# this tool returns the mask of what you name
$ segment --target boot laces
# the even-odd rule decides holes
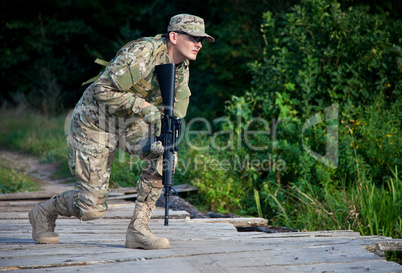
[[[157,235],[150,229],[149,225],[149,221],[151,217],[151,214],[153,210],[148,204],[144,202],[142,207],[140,211],[139,210],[134,224],[135,231],[136,230],[145,236],[148,234],[155,236]]]
[[[54,232],[56,225],[56,220],[58,215],[57,214],[55,215],[51,215],[46,217],[49,229]]]
[[[48,207],[47,206],[46,208],[44,203],[43,206],[39,206],[38,211],[38,213],[43,222],[43,219],[46,225],[47,225],[48,231],[50,231],[54,232],[56,225],[56,219],[58,218],[58,214],[53,212],[52,214],[52,209]]]

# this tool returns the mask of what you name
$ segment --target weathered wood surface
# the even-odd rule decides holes
[[[0,201],[26,200],[48,199],[55,195],[60,194],[61,192],[74,189],[74,184],[68,183],[64,183],[65,180],[58,180],[53,182],[55,187],[51,187],[47,186],[44,190],[33,192],[25,192],[5,194],[0,194]],[[132,199],[137,197],[137,191],[135,187],[120,187],[122,188],[111,189],[110,191],[108,200],[127,199]],[[180,193],[182,192],[197,191],[196,187],[186,184],[172,186],[176,192]]]
[[[132,213],[133,203],[110,204],[110,209],[103,219],[85,222],[70,218],[58,218],[56,230],[59,234],[61,243],[57,245],[43,245],[35,244],[31,237],[31,227],[26,215],[35,202],[0,202],[0,271],[39,272],[187,272],[195,273],[200,272],[320,272],[402,272],[402,266],[386,260],[365,249],[375,246],[380,251],[381,246],[394,245],[401,245],[401,241],[377,236],[364,236],[352,231],[331,231],[282,233],[238,232],[229,221],[206,219],[188,219],[188,212],[174,212],[179,219],[171,219],[167,227],[163,226],[163,220],[152,219],[150,225],[154,232],[170,239],[171,249],[150,251],[128,249],[124,248],[125,235],[127,226]],[[236,225],[243,220],[245,224],[263,219],[236,218]],[[157,208],[153,215],[157,218],[163,216],[163,208]]]
[[[108,200],[129,199],[137,198],[138,195],[135,187],[130,188],[126,188],[122,187],[123,188],[112,189],[109,195],[109,196]],[[173,186],[173,189],[178,193],[193,191],[199,190],[195,187],[187,184],[183,184],[181,185],[177,185]]]

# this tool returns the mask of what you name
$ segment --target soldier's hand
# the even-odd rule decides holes
[[[157,141],[153,143],[152,144],[150,150],[150,152],[154,154],[159,156],[164,154],[164,146],[163,146],[161,141]]]
[[[145,107],[140,112],[143,117],[144,122],[148,123],[149,124],[151,128],[151,132],[155,134],[155,136],[160,136],[161,130],[161,114],[159,110],[154,106],[153,105],[149,105]]]

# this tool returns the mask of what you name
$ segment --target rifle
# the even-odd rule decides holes
[[[175,64],[173,63],[159,65],[155,68],[162,96],[164,110],[164,114],[162,118],[162,128],[160,137],[157,137],[157,140],[162,142],[164,148],[163,161],[163,168],[162,181],[164,186],[165,204],[165,220],[164,225],[168,227],[169,213],[169,198],[174,181],[174,163],[175,165],[174,152],[178,152],[181,129],[181,120],[174,116],[174,103],[175,81]]]

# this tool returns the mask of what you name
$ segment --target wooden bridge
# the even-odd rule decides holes
[[[35,244],[31,237],[31,229],[27,214],[38,201],[0,201],[0,271],[39,272],[186,272],[194,273],[201,272],[317,272],[321,273],[338,272],[402,272],[402,266],[392,262],[388,262],[380,255],[386,250],[401,249],[402,241],[378,236],[362,236],[358,233],[351,231],[294,232],[286,233],[238,232],[235,226],[244,226],[265,223],[262,218],[190,219],[186,211],[171,211],[172,218],[167,227],[163,226],[163,208],[157,208],[154,213],[150,225],[157,235],[169,238],[172,249],[162,250],[137,250],[124,248],[126,230],[133,211],[133,203],[122,200],[113,200],[104,218],[98,220],[85,222],[70,218],[58,218],[56,230],[59,234],[61,243],[57,245],[47,245]]]

